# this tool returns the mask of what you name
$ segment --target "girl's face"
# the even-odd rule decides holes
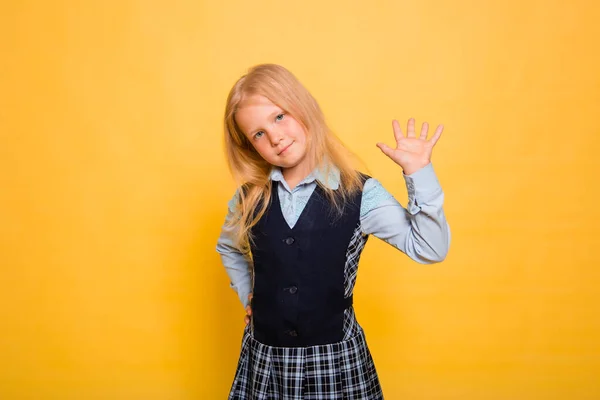
[[[236,112],[235,119],[237,124],[252,144],[258,153],[270,164],[280,167],[288,173],[308,174],[310,170],[307,154],[307,136],[305,130],[299,122],[265,97],[260,95],[253,95],[244,100]]]

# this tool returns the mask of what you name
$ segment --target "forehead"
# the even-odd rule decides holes
[[[240,103],[237,108],[236,114],[244,113],[250,110],[253,113],[257,113],[261,111],[268,111],[274,108],[278,108],[277,105],[267,98],[259,94],[254,94],[244,98]]]
[[[276,105],[267,98],[261,95],[252,95],[245,98],[240,104],[235,114],[235,119],[238,125],[242,130],[246,134],[261,127],[261,125],[268,122],[273,113],[279,112],[282,109]]]

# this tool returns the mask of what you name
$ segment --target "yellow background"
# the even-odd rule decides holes
[[[516,399],[600,399],[600,212],[598,207],[600,78],[600,8],[594,1],[314,1],[14,1],[1,2],[0,20],[0,399],[121,400],[225,399],[235,370],[243,325],[241,308],[214,249],[228,201],[235,188],[226,168],[222,145],[221,118],[228,89],[249,66],[263,62],[281,63],[294,72],[320,102],[332,127],[369,167],[369,171],[406,205],[406,192],[400,170],[374,147],[377,141],[392,142],[391,118],[424,120],[447,127],[434,152],[434,165],[446,194],[446,210],[453,234],[450,254],[444,263],[423,267],[373,237],[364,253],[355,296],[358,318],[365,329],[387,399]]]

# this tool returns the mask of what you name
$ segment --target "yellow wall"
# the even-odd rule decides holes
[[[319,99],[334,130],[362,157],[374,175],[405,204],[406,195],[399,169],[381,154],[374,143],[392,140],[391,119],[415,118],[447,126],[434,154],[434,164],[447,196],[446,210],[453,232],[452,250],[444,264],[421,266],[373,238],[365,251],[356,293],[356,310],[368,337],[387,399],[514,399],[600,399],[600,263],[594,253],[600,248],[598,195],[600,135],[597,113],[600,108],[599,6],[591,1],[314,1],[289,2],[263,1],[119,1],[108,2],[56,1],[4,1],[0,11],[0,399],[72,400],[225,399],[235,369],[243,324],[242,311],[214,249],[233,184],[227,172],[221,144],[221,116],[228,88],[248,66],[262,62],[282,63],[293,71]]]

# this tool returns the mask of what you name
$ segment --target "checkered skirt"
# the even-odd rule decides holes
[[[350,333],[350,337],[336,343],[304,347],[275,347],[266,345],[255,340],[249,326],[245,330],[242,342],[242,348],[233,384],[229,396],[229,400],[366,400],[383,400],[383,396],[373,360],[369,351],[362,328],[356,322],[353,311],[348,309],[345,318],[345,332]]]

